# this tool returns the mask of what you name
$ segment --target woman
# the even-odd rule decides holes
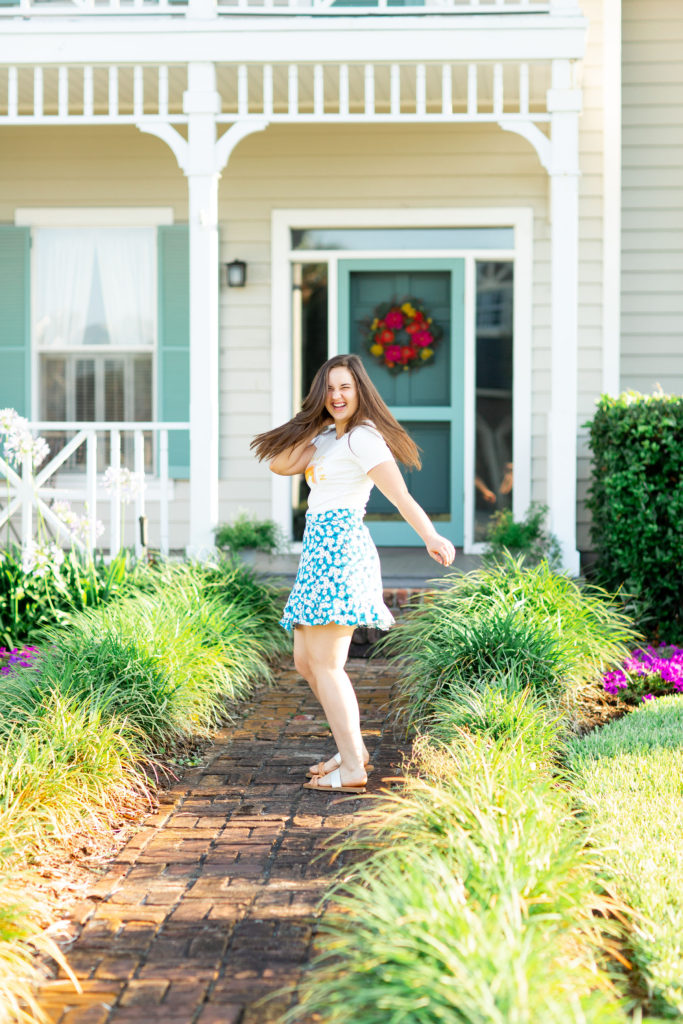
[[[418,448],[388,410],[357,355],[339,355],[328,360],[318,371],[300,412],[288,423],[257,436],[251,444],[260,460],[267,458],[272,472],[286,476],[304,473],[311,488],[300,565],[281,622],[285,629],[294,630],[294,659],[297,670],[306,679],[323,707],[339,751],[331,760],[310,768],[307,788],[323,791],[364,792],[368,754],[361,735],[357,698],[344,668],[355,625],[367,625],[388,629],[394,620],[383,601],[379,557],[362,518],[372,486],[376,485],[423,540],[430,556],[443,565],[451,565],[456,553],[451,542],[437,533],[427,515],[410,495],[395,460],[409,467],[420,468]]]

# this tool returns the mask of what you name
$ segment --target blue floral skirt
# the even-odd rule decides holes
[[[387,630],[394,622],[393,616],[384,603],[379,556],[360,512],[349,509],[338,509],[320,513],[307,513],[301,558],[293,588],[289,596],[280,624],[290,632],[295,625],[320,625],[332,623],[347,625],[365,625]]]

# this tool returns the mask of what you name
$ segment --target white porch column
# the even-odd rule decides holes
[[[188,88],[184,96],[184,110],[188,117],[188,142],[185,172],[188,178],[189,200],[190,320],[190,540],[187,553],[194,558],[208,556],[215,548],[213,531],[218,522],[219,438],[219,262],[218,227],[218,183],[220,175],[215,158],[216,116],[220,109],[220,97],[216,90],[214,64],[201,62],[188,64]]]
[[[548,448],[548,501],[552,529],[561,544],[564,568],[573,573],[579,572],[579,556],[576,546],[577,409],[578,281],[578,249],[579,227],[578,191],[579,177],[578,142],[578,123],[581,104],[581,92],[573,87],[571,61],[557,59],[553,64],[552,86],[548,94],[548,109],[551,114],[552,159],[550,173],[551,259],[551,385]]]

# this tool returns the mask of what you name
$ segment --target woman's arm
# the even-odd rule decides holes
[[[451,541],[437,533],[431,521],[419,504],[409,494],[404,480],[395,462],[386,460],[369,471],[368,475],[384,495],[391,501],[408,524],[414,529],[424,542],[428,552],[435,561],[447,566],[451,564],[455,557],[455,548]]]
[[[309,438],[274,457],[269,464],[270,470],[279,475],[296,475],[305,471],[315,452],[315,446]]]

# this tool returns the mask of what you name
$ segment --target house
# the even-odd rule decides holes
[[[672,0],[181,0],[0,0],[0,407],[12,406],[40,427],[56,453],[83,427],[82,441],[43,483],[66,492],[79,479],[92,508],[106,463],[144,466],[149,479],[151,532],[161,530],[165,546],[200,553],[212,545],[213,527],[242,508],[276,518],[293,537],[301,530],[302,484],[270,475],[248,452],[252,435],[292,416],[317,364],[334,351],[360,351],[387,401],[424,450],[424,470],[410,481],[415,493],[454,542],[476,553],[491,510],[510,504],[521,516],[532,499],[548,503],[567,567],[575,571],[590,542],[584,500],[590,468],[583,427],[600,392],[625,388],[679,390],[683,384],[683,124],[683,6]],[[402,370],[369,351],[372,321],[408,299],[432,321],[433,355]],[[372,529],[379,544],[408,545],[418,541],[379,496],[369,510]]]

